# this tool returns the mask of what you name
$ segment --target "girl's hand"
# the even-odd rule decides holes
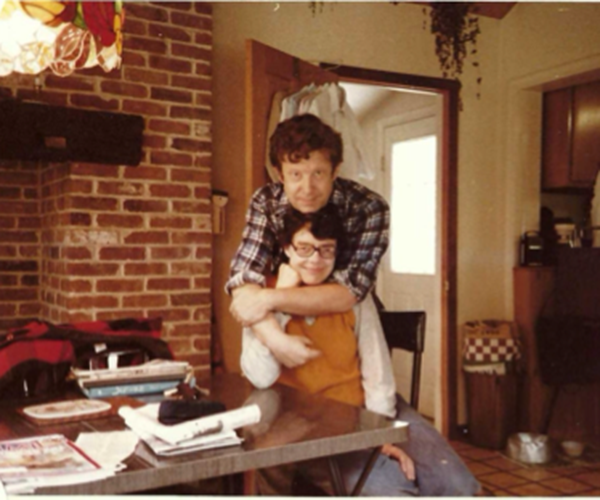
[[[291,288],[300,286],[302,282],[299,273],[295,271],[292,267],[284,263],[279,266],[276,288]]]
[[[323,354],[313,347],[311,340],[306,337],[282,333],[269,336],[266,345],[279,362],[288,368],[295,368],[303,365],[309,361]]]
[[[414,463],[412,459],[401,449],[391,444],[384,444],[381,452],[385,455],[398,461],[400,468],[405,475],[410,481],[414,481],[416,477]]]

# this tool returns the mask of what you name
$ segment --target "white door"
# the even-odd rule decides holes
[[[440,373],[441,361],[441,346],[440,310],[441,302],[440,254],[441,229],[440,191],[439,123],[435,107],[409,116],[402,117],[402,121],[385,125],[383,131],[382,154],[385,185],[384,193],[391,207],[390,247],[383,260],[380,278],[382,300],[388,310],[425,310],[427,315],[425,349],[422,368],[419,411],[434,420],[439,429],[441,422]],[[398,390],[409,399],[412,360],[410,354],[396,350],[392,356]]]

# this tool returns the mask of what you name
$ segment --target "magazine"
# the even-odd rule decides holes
[[[8,493],[17,493],[29,491],[42,486],[60,485],[99,480],[112,475],[113,471],[104,469],[84,453],[71,441],[64,436],[58,434],[28,438],[0,441],[0,479]]]

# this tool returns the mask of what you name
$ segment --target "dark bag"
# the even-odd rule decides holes
[[[14,398],[52,394],[62,389],[67,376],[72,366],[87,367],[91,359],[103,360],[107,358],[105,354],[116,351],[130,354],[126,361],[130,365],[139,364],[154,358],[173,359],[172,353],[167,343],[159,338],[163,321],[159,317],[152,319],[128,319],[108,321],[96,321],[57,325],[42,321],[34,321],[21,328],[12,329],[0,335],[0,395],[4,398]]]
[[[587,384],[600,380],[600,320],[576,316],[557,316],[553,317],[540,317],[537,322],[536,335],[538,347],[538,355],[541,377],[543,382],[548,385],[577,384]]]

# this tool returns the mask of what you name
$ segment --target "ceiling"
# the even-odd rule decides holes
[[[514,6],[517,2],[474,2],[474,8],[473,12],[480,15],[497,19],[503,19]]]
[[[370,110],[378,106],[389,94],[389,89],[382,87],[344,82],[339,84],[345,89],[347,102],[354,113],[359,120]]]
[[[359,121],[369,112],[381,104],[395,92],[401,92],[404,94],[431,94],[431,92],[411,89],[402,89],[371,85],[347,82],[340,82],[340,86],[344,89],[346,96],[346,101]]]
[[[505,17],[511,9],[515,6],[517,2],[489,2],[486,1],[482,2],[470,2],[473,6],[473,13],[483,16],[497,19],[501,19]],[[424,5],[428,5],[434,2],[414,2]]]

